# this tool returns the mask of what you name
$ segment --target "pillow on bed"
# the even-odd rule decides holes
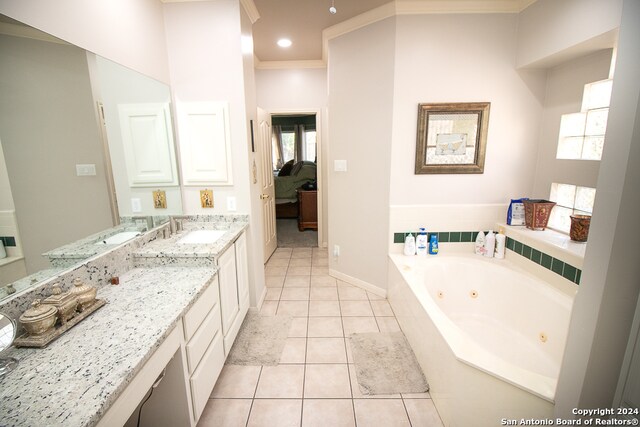
[[[292,169],[293,169],[294,161],[292,158],[291,160],[285,163],[280,170],[278,174],[279,178],[281,176],[287,176],[291,175]]]

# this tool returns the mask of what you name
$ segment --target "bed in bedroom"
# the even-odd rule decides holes
[[[283,166],[278,175],[274,177],[275,187],[276,218],[298,218],[298,202],[296,190],[304,184],[308,182],[316,181],[317,173],[316,163],[308,161],[301,161],[295,164],[291,160]]]

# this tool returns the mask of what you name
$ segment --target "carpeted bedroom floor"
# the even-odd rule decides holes
[[[278,247],[294,248],[297,247],[317,247],[318,243],[318,236],[317,231],[308,229],[301,232],[298,229],[298,224],[297,219],[293,218],[291,219],[285,218],[283,219],[277,219],[276,223]]]

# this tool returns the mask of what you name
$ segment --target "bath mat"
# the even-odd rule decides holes
[[[351,343],[357,378],[361,393],[367,395],[407,393],[420,393],[428,391],[428,384],[411,348],[402,332],[394,332],[392,333],[363,333],[351,335]]]
[[[231,365],[278,365],[291,324],[292,318],[288,316],[261,316],[250,311],[247,315],[241,327],[225,363]]]

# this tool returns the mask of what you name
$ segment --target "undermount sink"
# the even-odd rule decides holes
[[[103,240],[99,241],[94,244],[98,245],[113,245],[120,244],[132,239],[137,236],[141,234],[139,231],[124,231],[126,232],[121,232],[113,235]]]
[[[190,232],[186,235],[177,241],[178,244],[211,244],[216,242],[220,238],[228,231],[224,230],[195,230]]]

